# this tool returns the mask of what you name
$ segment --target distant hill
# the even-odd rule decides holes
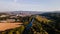
[[[22,13],[25,14],[23,13],[28,14],[42,14],[44,12],[40,11],[7,11],[5,12],[0,12],[0,13],[4,13],[13,14],[18,14]]]
[[[48,17],[60,17],[60,12],[47,12],[40,14],[40,15]]]
[[[9,13],[19,14],[21,13],[25,14],[23,13],[28,14],[39,14],[43,13],[43,12],[31,11],[14,11]]]

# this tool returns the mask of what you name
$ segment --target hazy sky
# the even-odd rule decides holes
[[[59,12],[60,8],[60,0],[0,0],[0,11],[17,11],[21,10],[26,11],[53,11],[58,10]]]

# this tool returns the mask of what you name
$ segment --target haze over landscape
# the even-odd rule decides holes
[[[60,11],[60,0],[0,0],[0,11],[21,11],[19,10],[26,11]]]

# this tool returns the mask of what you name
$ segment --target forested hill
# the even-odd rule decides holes
[[[26,16],[21,18],[22,20],[20,21],[24,24],[20,27],[8,30],[2,32],[0,33],[4,33],[7,34],[5,33],[10,34],[11,33],[12,34],[16,33],[14,34],[20,34],[24,33],[26,26],[28,26],[29,26],[31,19],[34,18],[34,22],[32,22],[32,26],[31,27],[26,33],[31,34],[60,34],[60,13],[43,13],[41,14],[37,14],[29,16]],[[28,28],[29,27],[27,27],[27,28]]]
[[[33,16],[36,16],[34,17],[34,22],[32,24],[31,28],[28,30],[28,32],[25,33],[31,34],[32,33],[32,34],[43,34],[44,33],[44,34],[60,34],[60,21],[58,22],[58,19],[57,20],[54,20],[54,18],[53,18],[53,20],[49,18],[45,17],[48,16],[48,15],[51,16],[48,14],[46,16],[43,16],[43,15],[39,14],[38,15],[32,15],[32,16],[30,16],[29,17],[27,16],[27,17],[23,17],[23,20],[22,21],[24,23],[21,27],[15,28],[14,29],[7,30],[1,33],[8,33],[9,34],[10,33],[14,34],[15,33],[15,34],[21,34],[24,33],[23,31],[25,31],[26,26],[28,26],[28,24],[30,23],[32,17],[33,18]],[[53,15],[52,17],[54,17]],[[55,17],[58,18],[58,17]],[[50,13],[51,14],[51,13]],[[55,15],[56,16],[56,15]],[[58,26],[58,27],[57,27]],[[27,28],[28,28],[28,27]]]

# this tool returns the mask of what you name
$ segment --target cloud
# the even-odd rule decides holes
[[[0,11],[20,11],[18,10],[30,11],[40,10],[39,6],[40,8],[40,5],[36,5],[30,4],[20,4],[12,2],[7,3],[5,2],[0,2]]]
[[[17,2],[19,0],[13,0],[13,2]]]
[[[13,0],[13,2],[10,2],[0,1],[0,11],[17,11],[21,10],[26,11],[51,11],[60,10],[60,6],[59,3],[55,3],[56,1],[49,5],[49,3],[45,4],[44,3],[36,4],[28,4],[24,3],[26,4],[22,3],[17,3],[17,0]]]

